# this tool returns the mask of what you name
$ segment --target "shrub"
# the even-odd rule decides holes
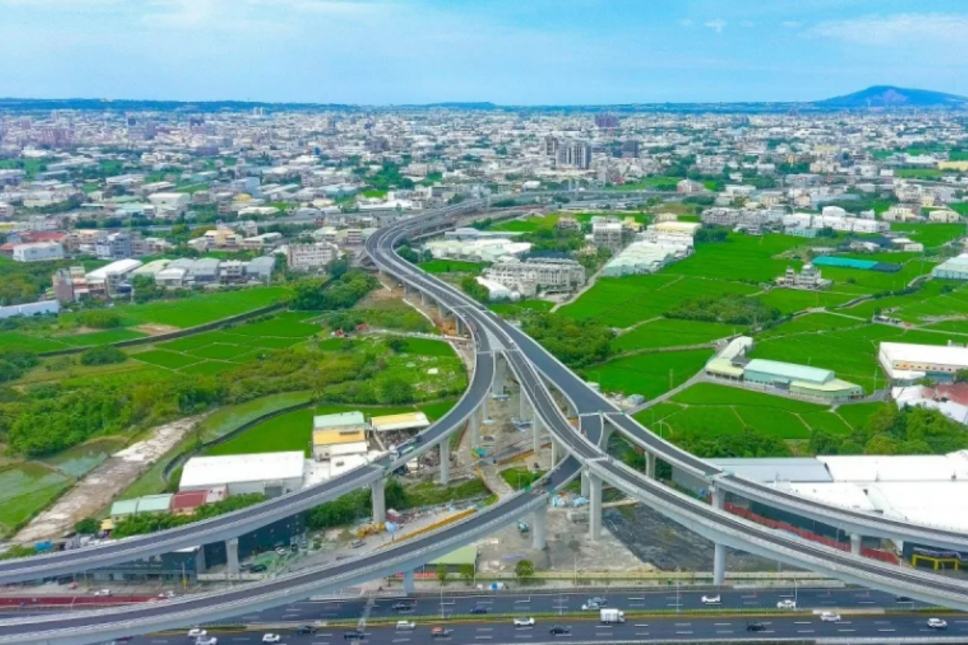
[[[99,346],[93,347],[83,352],[80,357],[80,364],[90,366],[111,364],[124,362],[128,356],[114,346]]]

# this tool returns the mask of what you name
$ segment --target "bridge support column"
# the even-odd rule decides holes
[[[496,395],[503,394],[505,386],[507,362],[505,358],[500,354],[494,354],[494,373],[491,388],[491,394]]]
[[[551,438],[551,464],[553,468],[560,460],[563,455],[563,451],[561,446],[557,440],[553,435]]]
[[[609,440],[614,430],[612,426],[603,420],[602,427],[601,445],[602,449],[607,451],[608,445]]]
[[[651,479],[655,479],[656,465],[657,456],[653,454],[646,451],[644,454],[645,460],[645,476]]]
[[[531,415],[530,407],[530,403],[525,393],[522,388],[519,393],[519,417],[523,420],[528,419]]]
[[[602,526],[602,480],[597,476],[588,472],[589,488],[589,536],[592,541],[596,541],[600,539]]]
[[[238,538],[231,538],[225,541],[227,561],[227,572],[232,575],[236,575],[240,573],[240,569],[238,551]]]
[[[439,467],[440,483],[444,486],[449,486],[450,454],[450,436],[443,438],[439,445],[439,458],[440,462]]]
[[[470,444],[473,449],[478,446],[480,442],[480,428],[483,416],[483,408],[480,407],[471,413],[468,422],[468,429],[470,433]]]
[[[420,294],[420,298],[421,306],[422,306],[426,307],[427,305],[428,299],[425,292],[421,291]]]
[[[386,519],[385,490],[385,480],[381,479],[371,484],[372,512],[373,522],[377,524],[385,523]]]
[[[455,322],[455,335],[459,336],[463,335],[463,328],[461,320],[455,316],[454,320]]]
[[[862,536],[857,534],[850,534],[850,540],[851,554],[855,555],[860,556],[862,552]]]
[[[714,543],[713,580],[714,585],[720,586],[724,584],[725,580],[725,546],[719,543]],[[726,491],[718,488],[713,488],[711,492],[712,496],[712,504],[716,509],[724,509]],[[654,455],[652,459],[654,462]]]
[[[582,497],[588,499],[590,495],[590,481],[589,474],[586,470],[582,470],[581,475],[581,493]]]
[[[532,537],[533,539],[532,548],[536,550],[542,550],[546,548],[547,544],[547,540],[546,536],[547,530],[546,526],[547,518],[547,506],[543,506],[534,512],[532,524]]]
[[[415,574],[414,570],[404,571],[403,582],[403,587],[404,593],[408,596],[414,595],[415,591]]]
[[[533,453],[537,459],[541,446],[541,437],[543,430],[542,423],[539,415],[535,414],[533,420],[532,428],[533,442]]]

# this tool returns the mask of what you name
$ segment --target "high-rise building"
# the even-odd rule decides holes
[[[576,140],[578,141],[568,141],[560,144],[557,151],[556,160],[558,166],[563,167],[571,167],[579,169],[587,169],[591,167],[592,147],[590,143],[586,141]]]
[[[616,115],[608,113],[595,114],[594,120],[596,127],[606,129],[617,128],[619,124],[619,120]]]
[[[640,151],[640,142],[635,140],[627,140],[622,143],[621,150],[621,156],[624,158],[638,158]]]
[[[552,135],[545,136],[545,154],[548,156],[555,157],[557,154],[559,149],[560,143],[558,138]]]

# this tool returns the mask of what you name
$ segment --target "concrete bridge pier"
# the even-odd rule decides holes
[[[588,472],[589,492],[589,536],[592,541],[600,540],[602,527],[602,481],[600,477]]]
[[[590,479],[589,474],[587,470],[582,470],[581,475],[581,494],[584,498],[588,499],[590,495]]]
[[[413,596],[415,593],[415,574],[414,570],[404,571],[403,580],[403,587],[404,593],[408,596]]]
[[[450,436],[443,438],[439,445],[439,473],[441,486],[449,486],[450,452]]]
[[[506,382],[507,362],[502,354],[496,353],[494,356],[494,373],[491,386],[491,395],[499,395],[504,393]]]
[[[719,543],[714,543],[713,582],[717,586],[722,586],[725,581],[725,546]],[[716,508],[721,510],[724,508],[726,491],[718,488],[712,488],[712,505]]]
[[[850,534],[850,540],[851,554],[858,556],[862,555],[862,536],[857,534]]]
[[[480,442],[480,427],[486,406],[486,402],[472,412],[468,420],[468,429],[470,433],[470,442],[472,449],[478,446]]]
[[[420,298],[421,306],[422,306],[426,307],[428,303],[428,298],[425,292],[421,291],[420,294]]]
[[[240,568],[238,550],[238,538],[231,538],[225,541],[227,564],[227,572],[232,575],[238,575],[240,572]]]
[[[523,389],[519,392],[519,419],[525,420],[532,416],[531,411],[530,403]]]
[[[645,476],[651,479],[655,479],[656,464],[657,456],[647,451],[644,452],[645,462]]]
[[[372,510],[373,522],[377,524],[385,523],[386,519],[385,486],[385,479],[381,479],[372,483],[371,486]]]
[[[536,550],[542,550],[546,548],[547,544],[547,506],[542,506],[533,513],[532,524],[532,536],[533,540],[532,547]]]
[[[533,452],[536,459],[540,451],[541,445],[541,439],[543,431],[542,421],[539,415],[535,414],[533,420],[532,428],[533,442]]]

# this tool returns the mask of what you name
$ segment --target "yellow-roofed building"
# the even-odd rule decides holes
[[[345,456],[366,454],[368,450],[365,432],[365,421],[361,412],[349,412],[347,413],[315,416],[313,420],[313,431],[312,436],[313,456],[316,461],[330,460]]]

